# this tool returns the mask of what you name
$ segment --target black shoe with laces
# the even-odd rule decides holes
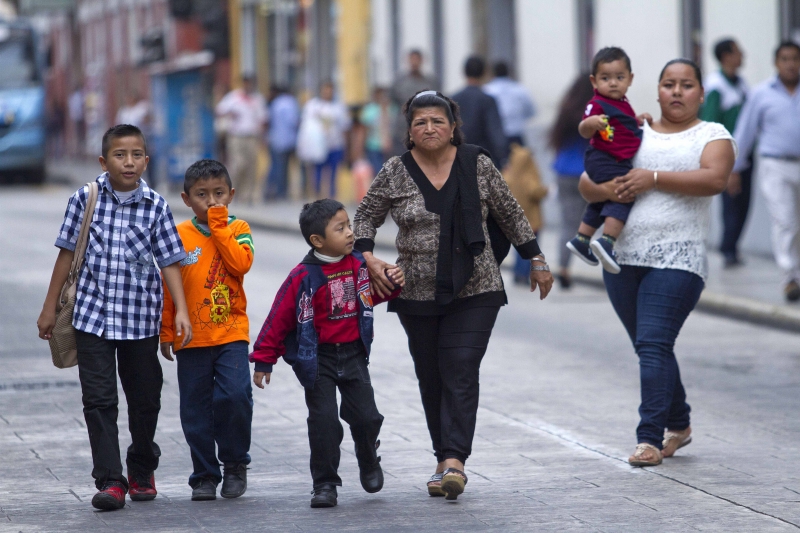
[[[335,507],[337,504],[337,486],[331,483],[326,483],[314,488],[312,493],[313,495],[310,504],[310,508],[326,508]]]
[[[216,484],[210,479],[206,478],[201,480],[193,489],[191,497],[192,501],[208,501],[216,499]]]
[[[236,498],[244,494],[247,488],[247,465],[240,463],[229,463],[224,465],[223,479],[220,494],[223,498]]]
[[[616,261],[616,254],[614,250],[614,244],[604,236],[591,242],[591,249],[602,264],[603,268],[608,272],[614,274],[618,274],[622,269]]]

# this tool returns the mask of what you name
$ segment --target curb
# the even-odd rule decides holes
[[[800,333],[800,308],[794,309],[788,307],[761,302],[753,299],[723,294],[704,290],[697,305],[696,310],[704,313],[769,327],[777,330]],[[289,223],[250,218],[248,222],[252,228],[266,231],[297,235],[299,231],[295,222]],[[605,290],[605,286],[602,278],[574,273],[572,279],[576,283],[598,289]],[[382,251],[396,251],[394,238],[378,236],[375,243],[375,248]],[[190,210],[181,205],[176,211],[184,211],[188,214]]]

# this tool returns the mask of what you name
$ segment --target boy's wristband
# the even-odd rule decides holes
[[[257,372],[272,373],[273,369],[273,365],[268,363],[256,362],[255,365],[254,371]]]

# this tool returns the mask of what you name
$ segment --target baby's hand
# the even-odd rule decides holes
[[[253,377],[253,381],[256,386],[261,389],[264,389],[264,385],[269,385],[271,376],[271,373],[261,372],[254,372]],[[262,381],[264,382],[262,385]]]
[[[589,123],[592,129],[596,131],[602,131],[607,127],[608,123],[608,119],[607,115],[596,115],[589,117],[586,119]]]
[[[637,121],[640,126],[644,125],[645,120],[649,125],[652,125],[653,119],[653,117],[648,113],[644,113],[637,116]]]

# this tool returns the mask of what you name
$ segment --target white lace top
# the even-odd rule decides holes
[[[708,232],[711,197],[697,197],[659,191],[652,189],[638,196],[615,247],[618,263],[627,265],[684,270],[697,274],[705,281],[708,272],[706,242]],[[720,123],[702,122],[683,132],[668,134],[656,132],[645,123],[643,130],[643,141],[633,161],[633,167],[657,171],[668,171],[679,172],[699,169],[701,156],[706,144],[714,140],[727,139],[732,141],[735,153],[738,148],[729,133]]]

